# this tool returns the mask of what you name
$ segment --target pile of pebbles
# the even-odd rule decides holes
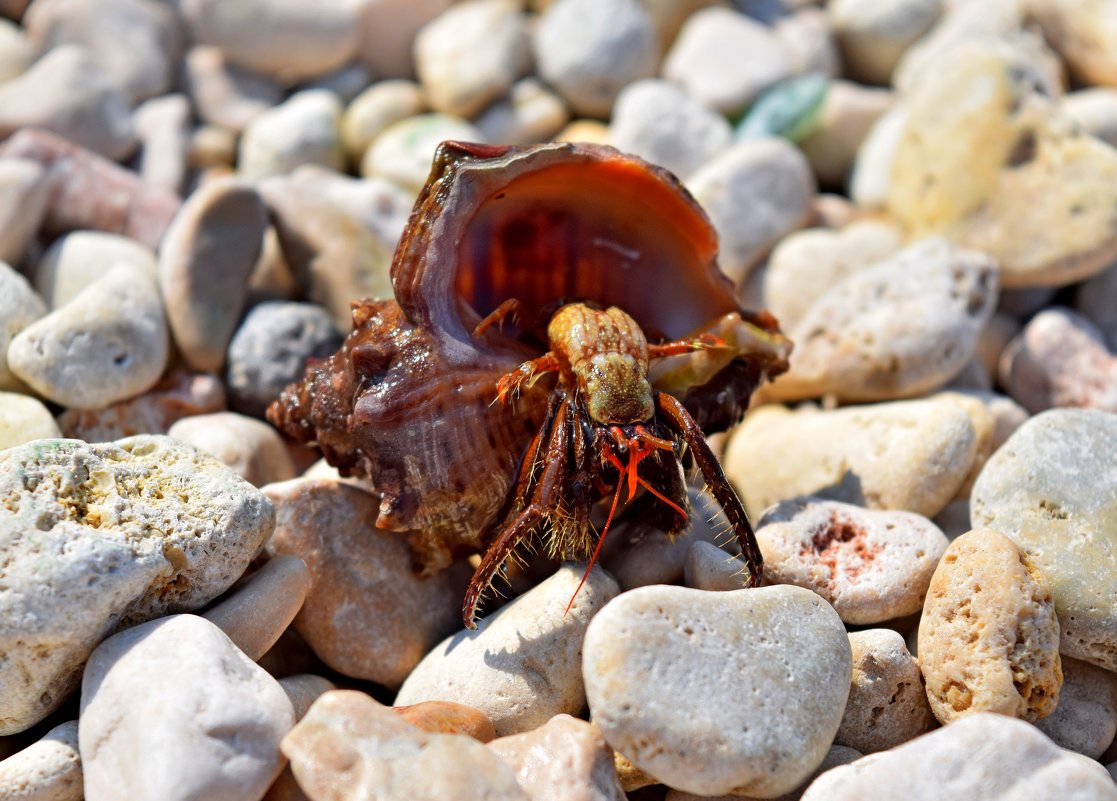
[[[62,800],[533,799],[1117,799],[1117,322],[1117,17],[1103,0],[323,0],[0,0],[0,798]],[[741,562],[699,487],[689,537],[616,533],[566,615],[585,565],[539,563],[512,576],[513,599],[466,632],[458,615],[470,564],[419,579],[403,536],[371,528],[379,499],[281,439],[262,413],[308,358],[333,352],[347,328],[352,298],[389,295],[388,262],[439,140],[525,143],[559,139],[606,142],[672,169],[707,210],[720,234],[722,263],[749,307],[771,309],[795,343],[789,372],[762,390],[745,421],[717,444],[765,551],[765,587],[739,590]]]

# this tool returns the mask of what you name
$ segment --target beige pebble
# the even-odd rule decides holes
[[[832,745],[823,760],[816,769],[800,786],[793,790],[768,801],[798,801],[808,786],[816,777],[837,766],[848,764],[860,758],[862,754],[854,749],[841,745]],[[761,801],[752,796],[742,795],[701,796],[674,789],[668,789],[663,801]]]
[[[35,440],[57,438],[61,436],[57,423],[45,405],[31,396],[10,392],[0,392],[0,450]]]
[[[53,728],[41,739],[19,752],[0,762],[0,797],[8,801],[83,801],[82,765],[78,747],[78,721],[69,721]]]
[[[26,387],[10,370],[6,354],[12,339],[28,326],[45,315],[47,311],[47,307],[42,298],[33,290],[24,277],[5,262],[0,261],[0,390],[22,391]]]
[[[65,305],[89,285],[119,263],[132,264],[145,270],[154,277],[156,273],[156,261],[154,251],[143,244],[123,235],[101,231],[82,230],[68,233],[55,240],[40,257],[34,271],[34,281],[36,288],[51,309]]]
[[[492,722],[486,714],[477,708],[462,704],[446,701],[427,701],[412,705],[391,707],[393,711],[412,724],[428,732],[450,734],[464,734],[484,744],[496,739],[496,732]]]
[[[212,414],[188,416],[174,423],[167,431],[168,436],[184,441],[210,454],[256,486],[287,480],[295,477],[296,471],[284,441],[273,427],[260,420],[232,412],[218,412]]]
[[[875,123],[894,103],[894,93],[888,90],[868,87],[847,80],[835,80],[830,84],[818,115],[816,128],[799,143],[809,161],[820,184],[833,188],[843,188],[854,165],[858,151]]]
[[[945,724],[974,712],[990,711],[1034,722],[1049,715],[1057,706],[1062,678],[1059,656],[1059,624],[1047,584],[1025,553],[1009,538],[993,529],[975,529],[952,542],[933,577],[919,627],[918,651],[928,699],[936,717]]]
[[[687,549],[684,565],[684,582],[685,586],[708,591],[728,591],[740,589],[747,572],[746,565],[740,557],[729,553],[712,543],[702,540],[692,540]]]
[[[354,164],[359,164],[365,152],[382,131],[395,122],[423,113],[427,108],[421,87],[413,81],[401,80],[376,81],[350,102],[343,113],[340,131],[341,140],[349,158]]]

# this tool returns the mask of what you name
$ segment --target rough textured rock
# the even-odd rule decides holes
[[[53,728],[41,739],[24,749],[0,762],[0,796],[10,801],[83,801],[82,765],[78,748],[78,721],[69,721]]]
[[[172,612],[198,608],[230,586],[271,532],[275,513],[265,496],[211,458],[165,437],[139,436],[107,445],[88,445],[74,440],[45,440],[13,448],[0,455],[0,541],[8,558],[0,576],[7,590],[0,599],[0,651],[6,655],[0,674],[0,733],[24,730],[58,706],[78,682],[82,665],[98,642],[114,630]]]
[[[123,796],[140,801],[186,801],[204,798],[250,801],[260,797],[283,766],[278,744],[294,723],[294,710],[280,684],[238,650],[216,626],[194,615],[177,615],[149,622],[110,637],[93,652],[83,678],[79,737],[86,801],[109,801]]]
[[[617,584],[596,566],[573,601],[568,613],[563,613],[584,572],[584,565],[567,564],[545,581],[479,622],[476,631],[463,630],[437,645],[409,675],[396,698],[396,704],[412,704],[427,700],[449,700],[473,706],[489,715],[500,737],[535,729],[558,713],[577,714],[585,705],[585,690],[578,668],[582,661],[582,643],[589,620],[617,593]]]
[[[1037,727],[1060,746],[1095,759],[1101,757],[1117,735],[1117,674],[1069,657],[1061,657],[1061,663],[1064,679],[1059,696],[1059,703],[1051,714],[1037,723]]]
[[[467,736],[429,733],[417,728],[361,692],[339,690],[322,695],[302,720],[283,740],[282,748],[300,785],[312,798],[345,801],[374,798],[386,801],[443,801],[454,798],[488,801],[528,801],[528,797],[518,785],[514,771],[486,747]]]
[[[641,769],[672,787],[695,793],[728,793],[774,796],[797,787],[823,759],[839,725],[849,688],[851,665],[849,640],[839,618],[821,598],[805,589],[784,586],[716,593],[657,585],[627,592],[604,608],[587,631],[583,669],[591,715],[611,745]]]
[[[928,519],[909,512],[869,510],[843,503],[813,499],[783,502],[769,509],[756,524],[756,535],[765,559],[764,574],[769,584],[792,584],[812,590],[830,602],[845,624],[876,624],[920,611],[934,570],[948,545],[947,537]]]
[[[973,525],[993,528],[1009,536],[1024,549],[1052,591],[1061,629],[1060,652],[1110,670],[1117,670],[1117,550],[1113,547],[1117,530],[1117,444],[1117,415],[1095,410],[1051,410],[1026,421],[988,461],[970,496]]]
[[[940,722],[947,723],[974,712],[988,711],[1018,717],[1033,722],[1049,715],[1056,707],[1063,678],[1059,658],[1059,623],[1042,573],[1010,538],[992,529],[975,529],[952,542],[933,577],[919,626],[918,654],[931,708]]]

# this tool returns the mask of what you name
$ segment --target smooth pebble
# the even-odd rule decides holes
[[[471,142],[484,142],[481,132],[471,123],[459,117],[444,114],[430,113],[416,115],[393,123],[383,130],[367,150],[361,162],[360,173],[366,177],[378,176],[385,178],[417,194],[425,183],[430,171],[436,147],[443,141],[452,140]]]
[[[1061,660],[1064,681],[1060,690],[1058,705],[1051,714],[1036,723],[1037,727],[1061,747],[1095,759],[1100,758],[1117,736],[1117,674],[1065,655]]]
[[[51,309],[63,306],[118,264],[125,263],[141,268],[154,278],[157,273],[155,253],[152,249],[126,236],[95,230],[77,230],[55,239],[39,259],[33,274],[35,287]]]
[[[359,7],[359,19],[358,30],[359,39],[357,57],[377,78],[390,79],[407,79],[415,77],[413,53],[415,38],[422,27],[436,18],[451,6],[455,0],[363,0]]]
[[[341,121],[340,136],[348,158],[355,164],[360,164],[362,157],[374,140],[391,124],[422,113],[428,110],[422,89],[416,82],[400,79],[375,82],[355,97],[345,108]]]
[[[464,734],[483,743],[488,743],[496,738],[495,728],[487,715],[474,707],[447,701],[427,701],[412,705],[392,707],[392,710],[405,720],[427,732],[449,734]]]
[[[27,251],[44,219],[50,187],[46,169],[41,165],[31,160],[19,158],[0,158],[0,261],[18,263]]]
[[[58,425],[46,406],[34,397],[14,392],[0,392],[0,451],[35,440],[57,438],[61,436]]]
[[[284,442],[276,430],[265,422],[233,412],[218,412],[212,414],[188,416],[174,423],[167,431],[168,436],[190,444],[210,454],[253,485],[258,486],[294,478],[296,470]]]
[[[342,106],[336,95],[329,91],[320,89],[309,89],[295,93],[283,102],[253,117],[246,125],[238,145],[237,171],[250,180],[258,180],[267,176],[289,173],[299,166],[313,164],[340,171],[344,168],[345,160],[340,137]]]
[[[944,4],[943,0],[835,0],[827,9],[842,56],[843,64],[848,74],[855,79],[867,84],[888,85],[893,70],[905,50],[929,31],[941,15]]]
[[[188,51],[183,62],[183,84],[200,119],[206,123],[239,133],[256,117],[282,101],[281,88],[274,79],[228,63],[219,47],[195,46]]]
[[[13,339],[22,331],[34,322],[47,314],[47,307],[40,296],[30,285],[24,276],[4,262],[0,260],[0,390],[20,390],[25,387],[18,377],[9,368],[6,354]]]
[[[564,101],[552,90],[536,79],[529,77],[517,81],[510,89],[507,97],[492,104],[476,117],[474,123],[486,142],[512,144],[529,144],[548,141],[569,121],[570,113]]]
[[[78,745],[78,721],[74,720],[57,725],[33,744],[0,762],[0,796],[9,801],[83,801],[82,765]]]

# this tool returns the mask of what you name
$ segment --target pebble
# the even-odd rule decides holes
[[[631,83],[620,93],[615,104],[610,130],[610,142],[620,150],[639,156],[672,172],[681,179],[685,179],[703,164],[727,148],[731,139],[731,126],[722,115],[690,97],[681,88],[660,79],[647,79]]]
[[[78,747],[78,721],[74,720],[55,726],[39,740],[16,754],[0,762],[0,796],[10,801],[83,801],[82,765]]]
[[[389,274],[392,255],[409,214],[413,197],[406,191],[384,178],[354,179],[318,167],[302,167],[290,176],[275,176],[260,183],[258,187],[268,206],[284,260],[308,299],[326,308],[338,329],[348,331],[351,327],[352,301],[357,298],[392,298],[393,294]]]
[[[104,72],[110,83],[132,104],[166,93],[173,87],[182,46],[182,34],[178,17],[171,6],[141,0],[37,0],[22,20],[28,38],[42,51],[69,45],[80,45]]]
[[[266,549],[272,558],[289,553],[305,561],[313,579],[306,600],[293,626],[324,663],[347,676],[369,680],[396,689],[433,645],[456,627],[464,584],[460,571],[448,571],[426,579],[414,574],[407,538],[401,534],[372,528],[370,521],[376,518],[380,499],[339,482],[315,479],[297,479],[267,486],[265,492],[277,509],[276,530]],[[408,704],[427,699],[400,694],[396,704]]]
[[[866,219],[855,221],[837,230],[814,228],[793,232],[782,239],[772,252],[764,273],[764,304],[777,317],[783,330],[789,331],[796,327],[815,302],[830,289],[858,271],[872,267],[900,251],[903,233],[893,224],[884,220]]]
[[[579,667],[582,663],[583,640],[589,620],[619,591],[616,582],[595,565],[568,611],[564,612],[585,572],[584,564],[573,563],[562,566],[555,574],[495,612],[481,619],[476,630],[462,630],[435,646],[407,677],[394,702],[399,706],[429,700],[449,700],[475,707],[489,715],[500,737],[536,729],[558,713],[579,714],[585,703],[585,691]]]
[[[234,5],[218,0],[185,0],[178,6],[193,43],[218,47],[230,63],[273,77],[285,83],[294,83],[325,74],[348,62],[355,56],[359,42],[358,4],[342,0],[325,0],[310,5],[298,2],[275,2],[271,0],[244,0]]]
[[[766,389],[766,398],[792,400],[830,395],[845,401],[879,401],[922,395],[945,384],[973,359],[980,332],[995,308],[998,284],[996,264],[983,253],[956,249],[947,240],[935,237],[910,246],[874,266],[856,272],[821,295],[788,333],[796,345],[790,360],[791,369]]]
[[[507,93],[515,81],[530,70],[532,58],[527,19],[518,0],[465,0],[454,5],[422,28],[415,39],[414,50],[415,67],[430,106],[434,111],[469,119]]]
[[[187,162],[191,134],[192,116],[189,99],[184,94],[170,94],[148,100],[136,110],[133,118],[136,131],[140,139],[140,151],[136,160],[136,168],[145,182],[171,193],[179,194],[186,182]]]
[[[34,271],[35,288],[53,310],[66,304],[118,264],[129,264],[141,269],[154,278],[157,272],[155,255],[151,248],[125,236],[99,231],[73,231],[56,239],[39,259]]]
[[[712,543],[698,539],[690,541],[686,554],[684,565],[684,585],[691,588],[709,591],[728,591],[740,589],[746,568],[744,561],[737,556],[728,553]]]
[[[257,419],[232,412],[218,412],[211,414],[187,416],[174,423],[167,432],[168,436],[190,444],[209,454],[230,468],[247,481],[257,487],[294,478],[296,470],[283,440],[273,427]]]
[[[57,438],[61,436],[59,428],[49,410],[38,399],[16,392],[0,392],[0,451],[35,440]]]
[[[653,76],[657,71],[659,44],[651,18],[639,0],[562,0],[548,7],[539,17],[534,33],[534,55],[539,76],[560,94],[577,115],[607,118],[620,91],[632,82]]]
[[[1069,657],[1061,657],[1061,663],[1064,679],[1057,706],[1051,714],[1037,723],[1037,728],[1062,747],[1097,760],[1117,736],[1117,674]]]
[[[874,125],[894,103],[893,93],[883,89],[869,88],[844,80],[832,81],[820,108],[814,130],[798,143],[808,159],[819,182],[825,186],[841,188],[846,185],[861,146]]]
[[[17,376],[9,369],[7,359],[5,355],[12,340],[22,331],[47,313],[47,308],[42,299],[31,287],[25,278],[6,263],[0,260],[0,390],[20,390],[24,386]]]
[[[437,146],[443,141],[452,140],[483,143],[484,139],[479,130],[466,120],[450,115],[431,113],[417,115],[393,123],[383,130],[366,152],[360,166],[360,174],[365,177],[384,177],[416,195],[425,183],[431,169],[431,163]]]
[[[870,629],[849,633],[853,664],[852,684],[844,715],[835,738],[836,743],[853,748],[863,754],[889,750],[925,733],[935,726],[936,722],[928,702],[919,665],[906,647],[903,636],[890,629]]]
[[[553,139],[557,142],[585,142],[606,145],[611,142],[611,134],[609,126],[597,120],[585,119],[577,119],[566,125]]]
[[[190,367],[200,371],[216,371],[225,363],[225,352],[240,318],[247,294],[249,278],[261,252],[263,238],[268,224],[268,215],[262,196],[245,180],[229,177],[207,182],[191,194],[168,229],[159,252],[158,277],[170,329],[180,353]]]
[[[181,202],[175,195],[147,184],[137,175],[86,149],[44,130],[31,128],[18,131],[0,145],[0,158],[19,158],[36,162],[45,169],[51,187],[42,227],[49,233],[63,233],[74,230],[89,229],[118,233],[155,249]]]
[[[1117,450],[1117,415],[1097,410],[1060,409],[1044,412],[1027,420],[987,462],[970,495],[973,525],[1001,530],[1023,548],[1052,591],[1061,628],[1060,652],[1117,672],[1117,550],[1112,545],[1117,526]]]
[[[836,0],[826,8],[841,52],[843,64],[851,77],[863,83],[881,85],[889,85],[894,68],[905,50],[924,36],[938,20],[943,10],[944,0]]]
[[[1115,264],[1098,275],[1080,284],[1074,295],[1075,307],[1101,329],[1109,349],[1117,352],[1117,306],[1109,301],[1117,291],[1117,261]]]
[[[282,751],[291,761],[291,768],[298,782],[310,798],[349,801],[374,798],[380,801],[435,801],[439,799],[483,799],[487,801],[529,801],[529,797],[518,785],[515,772],[487,747],[468,736],[425,732],[403,719],[368,696],[354,690],[339,690],[323,694],[282,742]]]
[[[1117,150],[1077,131],[1057,116],[1057,108],[1040,94],[1032,77],[1013,54],[977,41],[958,45],[927,65],[928,75],[903,96],[905,124],[890,162],[894,165],[887,193],[887,209],[915,238],[940,231],[962,247],[985,251],[999,263],[1004,287],[1056,286],[1087,278],[1101,271],[1117,257],[1117,229],[1108,210],[1117,204]]]
[[[975,457],[967,476],[958,489],[955,499],[969,498],[973,484],[990,455],[1008,438],[1012,429],[1028,415],[1023,409],[1013,402],[988,390],[958,390],[948,396],[963,404],[974,427],[976,438]],[[1012,417],[1017,413],[1022,413],[1023,417],[1019,419]],[[1001,408],[1001,412],[993,411]]]
[[[695,99],[727,115],[736,115],[743,112],[762,92],[792,75],[789,55],[771,29],[732,9],[712,7],[699,10],[688,18],[664,60],[661,73],[668,80],[680,85]],[[742,58],[742,53],[749,53],[749,58]]]
[[[823,9],[802,4],[795,12],[774,21],[774,33],[787,54],[791,73],[800,76],[815,74],[831,78],[840,76],[842,66],[841,58],[828,17]]]
[[[1084,84],[1098,84],[1117,87],[1117,17],[1106,0],[1087,0],[1083,2],[1072,2],[1068,0],[1035,0],[1026,6],[1034,21],[1038,23],[1045,38],[1064,60],[1073,78]]]
[[[343,105],[350,102],[374,81],[372,74],[362,65],[355,63],[350,63],[302,84],[302,89],[325,90],[335,95]]]
[[[359,164],[372,142],[387,128],[394,123],[427,111],[427,105],[421,87],[413,81],[398,79],[375,82],[352,100],[343,112],[340,130],[341,141],[348,157],[355,164]]]
[[[45,214],[50,186],[44,168],[33,161],[15,158],[2,158],[0,162],[0,261],[19,263],[35,237]]]
[[[83,47],[75,45],[63,45],[48,51],[23,74],[0,85],[0,136],[7,137],[22,128],[29,127],[51,131],[78,145],[115,160],[127,156],[136,145],[128,101],[112,85],[108,77]]]
[[[325,310],[315,304],[275,301],[258,304],[248,311],[228,347],[226,380],[233,408],[247,415],[262,417],[267,407],[287,385],[302,376],[308,358],[329,356],[341,345],[342,337]]]
[[[737,143],[706,163],[688,178],[687,187],[709,215],[718,233],[720,242],[719,267],[738,285],[784,236],[806,225],[810,219],[817,186],[806,159],[798,148],[782,139],[770,138],[748,140]]]
[[[1103,332],[1088,319],[1068,309],[1056,307],[1039,312],[1026,326],[1023,331],[1006,346],[1000,361],[1000,383],[1014,399],[1031,412],[1036,413],[1055,407],[1093,408],[1117,413],[1117,354],[1108,350]]]
[[[728,441],[724,467],[754,520],[771,504],[799,496],[824,494],[828,498],[870,508],[910,511],[928,518],[934,517],[955,495],[974,461],[977,435],[965,407],[951,398],[933,396],[928,399],[884,403],[826,411],[806,410],[796,413],[775,405],[762,406],[749,415]]]
[[[107,801],[124,797],[141,801],[186,801],[198,798],[220,798],[226,801],[249,801],[260,798],[284,765],[278,744],[295,722],[292,705],[280,684],[245,656],[216,625],[193,615],[175,615],[145,623],[110,637],[93,651],[82,680],[79,738],[86,801]]]
[[[336,689],[335,685],[330,681],[320,676],[309,674],[298,674],[279,678],[279,684],[284,690],[292,704],[294,710],[296,721],[301,720],[309,710],[315,700],[325,693]]]
[[[413,705],[392,707],[392,710],[405,720],[425,731],[446,734],[464,734],[484,744],[496,739],[495,729],[489,717],[476,708],[461,704],[445,701],[426,701]]]
[[[854,749],[839,745],[832,745],[823,760],[811,775],[798,787],[790,792],[781,795],[770,801],[798,801],[809,784],[817,777],[833,767],[851,763],[863,755]],[[747,796],[736,795],[702,796],[673,789],[668,789],[663,801],[757,801]]]
[[[828,601],[845,623],[857,625],[874,624],[919,612],[934,570],[949,543],[945,535],[929,519],[909,512],[865,509],[850,504],[814,499],[787,501],[769,509],[756,524],[756,536],[764,556],[764,577],[769,584],[792,584],[812,590]]]
[[[861,801],[869,797],[877,801],[935,801],[946,798],[967,798],[988,801],[1016,801],[1020,799],[1060,799],[1064,801],[1113,801],[1117,796],[1113,781],[1098,763],[1058,747],[1032,725],[1001,715],[978,713],[886,752],[870,756],[825,773],[808,788],[801,801]]]
[[[519,785],[532,801],[626,801],[626,796],[618,781],[613,762],[613,752],[596,725],[561,713],[533,731],[499,738],[489,743],[488,747],[516,772]]]
[[[148,390],[157,382],[167,364],[169,343],[163,311],[155,283],[145,271],[130,265],[118,265],[89,286],[68,303],[26,327],[13,338],[8,348],[8,368],[41,395],[63,406],[90,409],[100,408]]]
[[[735,129],[736,140],[760,137],[782,137],[798,144],[816,129],[822,105],[832,84],[831,80],[824,75],[813,73],[788,79],[765,91],[749,108]]]
[[[340,138],[340,129],[342,106],[337,96],[326,90],[319,89],[298,91],[281,104],[256,115],[246,124],[238,148],[238,172],[250,180],[258,180],[270,175],[285,174],[302,165],[313,164],[339,171],[344,169],[345,161]]]
[[[359,42],[357,56],[373,75],[383,79],[409,79],[415,77],[413,54],[414,41],[420,29],[445,11],[453,4],[454,0],[363,0],[359,8]]]
[[[1105,87],[1091,87],[1067,94],[1062,98],[1060,108],[1063,114],[1089,134],[1117,148],[1117,89]]]
[[[0,735],[24,730],[57,707],[78,684],[81,665],[107,632],[172,612],[200,607],[230,586],[271,532],[274,513],[266,497],[219,463],[190,447],[160,436],[138,436],[106,445],[91,445],[72,440],[42,440],[0,452],[0,534],[8,560],[0,621],[0,647],[8,657],[0,668]]]
[[[219,379],[212,375],[177,371],[168,375],[147,392],[134,398],[95,410],[68,409],[57,417],[58,423],[65,437],[92,442],[107,442],[139,434],[164,434],[177,420],[194,415],[202,415],[222,411],[226,408],[225,391]]]
[[[893,103],[889,110],[880,116],[863,141],[858,151],[848,183],[850,197],[856,206],[868,210],[880,211],[885,207],[890,189],[892,168],[896,150],[907,127],[907,113],[903,103]]]
[[[936,718],[945,724],[975,712],[988,711],[1036,722],[1055,710],[1063,678],[1059,657],[1059,623],[1043,573],[1012,540],[994,529],[978,528],[952,541],[933,576],[919,627],[918,651],[928,699]]]
[[[662,585],[629,591],[607,605],[591,624],[585,639],[583,667],[590,713],[612,747],[659,781],[679,790],[710,795],[729,793],[774,796],[797,787],[824,758],[840,722],[850,686],[851,662],[849,641],[839,617],[819,596],[800,588],[787,586],[714,593]],[[649,668],[654,665],[654,680],[649,680]]]
[[[474,120],[475,124],[486,142],[509,144],[526,144],[548,141],[569,121],[569,111],[561,98],[542,83],[533,78],[524,78],[514,84],[505,99],[493,103]]]
[[[273,79],[228,63],[220,49],[215,47],[194,46],[188,51],[183,62],[183,84],[200,119],[204,122],[239,134],[252,119],[281,102],[282,92],[277,82]]]
[[[255,663],[274,645],[300,609],[312,580],[306,565],[299,557],[281,556],[269,560],[246,580],[242,580],[229,595],[221,598],[201,616],[219,628],[241,652]]]
[[[0,18],[0,82],[8,81],[22,74],[34,60],[34,48],[25,35],[23,29],[11,20]]]

